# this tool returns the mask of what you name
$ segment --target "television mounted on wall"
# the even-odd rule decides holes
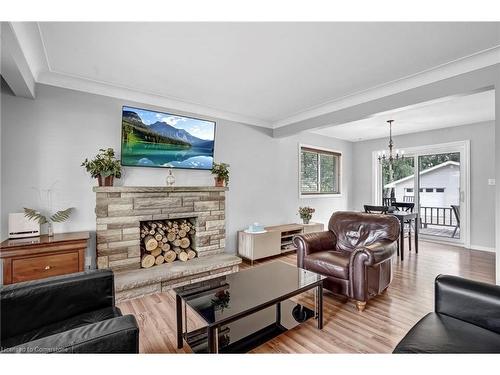
[[[212,121],[132,107],[122,106],[121,165],[125,166],[170,168],[195,169],[208,170],[212,168],[213,162],[216,123]]]

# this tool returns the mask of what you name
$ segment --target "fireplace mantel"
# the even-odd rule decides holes
[[[131,193],[135,192],[140,193],[152,193],[159,192],[157,193],[180,192],[223,192],[228,190],[228,187],[203,186],[136,186],[121,186],[101,187],[97,186],[93,188],[93,192],[100,193]]]
[[[228,188],[209,186],[115,186],[111,187],[93,187],[96,197],[96,206],[97,268],[109,268],[120,274],[124,290],[118,291],[117,299],[126,299],[149,293],[164,291],[175,286],[238,271],[238,264],[242,260],[233,255],[225,254],[225,195]],[[185,218],[191,220],[195,227],[193,242],[198,257],[183,264],[168,264],[141,269],[141,248],[140,227],[141,223],[151,221],[176,220]],[[182,269],[182,277],[172,270]],[[128,282],[131,278],[135,281],[138,277],[142,282]]]

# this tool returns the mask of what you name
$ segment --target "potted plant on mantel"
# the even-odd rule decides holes
[[[98,178],[98,186],[113,186],[114,177],[121,178],[121,168],[120,161],[115,158],[115,152],[112,147],[105,149],[100,149],[98,154],[91,160],[86,159],[82,162],[81,166],[85,167],[87,172],[94,178]]]
[[[223,163],[215,163],[214,161],[213,166],[211,172],[215,175],[214,180],[215,178],[215,186],[217,187],[221,187],[228,186],[229,178],[229,164]]]

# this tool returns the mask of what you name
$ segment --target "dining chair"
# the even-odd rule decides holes
[[[415,203],[403,202],[394,202],[393,204],[392,202],[392,206],[396,208],[400,211],[404,211],[406,212],[413,213],[415,205]]]
[[[453,232],[452,237],[453,238],[455,237],[456,233],[460,226],[460,206],[456,205],[451,205],[451,207],[455,217],[457,223]]]
[[[396,202],[396,198],[390,197],[384,197],[382,202],[384,206],[391,206]]]
[[[368,205],[364,205],[364,207],[365,213],[380,214],[387,214],[389,207],[387,206],[382,206]]]
[[[403,212],[413,213],[415,205],[415,203],[405,202],[395,202],[391,205],[394,207],[399,211],[405,211]],[[411,251],[411,224],[412,220],[408,220],[404,222],[405,226],[405,230],[408,234],[409,246],[409,251]],[[415,220],[415,225],[418,225],[416,221],[418,220]]]

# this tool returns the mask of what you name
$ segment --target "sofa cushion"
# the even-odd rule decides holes
[[[311,271],[321,274],[325,276],[330,276],[343,279],[349,279],[349,260],[350,254],[346,252],[332,251],[324,251],[307,255],[304,259],[304,268]]]
[[[0,314],[1,327],[0,332],[2,340],[44,327],[92,311],[114,306],[114,281],[113,272],[107,268],[99,270],[90,270],[83,272],[51,277],[43,279],[27,281],[7,285],[0,288],[2,314]]]
[[[472,324],[451,317],[447,315],[436,313],[429,313],[414,326],[395,348],[394,353],[500,353],[500,335],[496,333]]]
[[[3,339],[1,343],[2,350],[3,349],[11,347],[42,338],[76,328],[102,321],[116,317],[122,316],[120,309],[116,307],[108,307],[106,308],[81,314],[71,318],[55,323],[12,337]]]

